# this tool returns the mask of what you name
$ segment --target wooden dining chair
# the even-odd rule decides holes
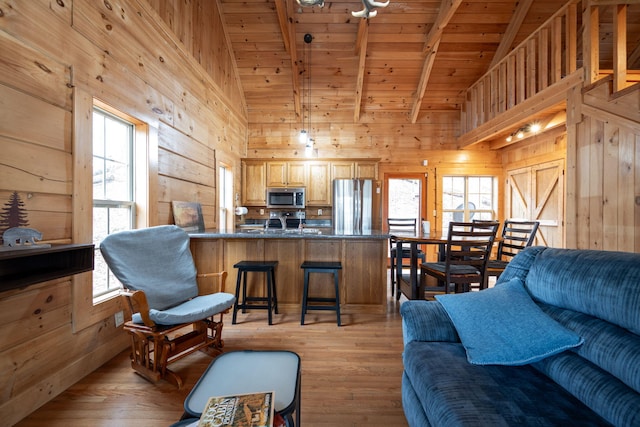
[[[497,257],[488,261],[486,279],[492,276],[498,278],[502,273],[512,258],[523,249],[532,245],[536,235],[539,225],[539,221],[506,220],[502,230],[501,238],[498,244]]]
[[[388,230],[391,235],[394,232],[417,234],[418,231],[416,218],[388,218],[387,220]],[[391,295],[394,295],[397,282],[397,267],[396,263],[397,257],[397,239],[391,236],[389,240],[390,248],[390,263]],[[402,264],[401,268],[409,268],[411,264],[407,263],[405,265],[405,260],[410,262],[411,256],[411,252],[410,248],[403,248],[401,256],[402,258]],[[425,255],[422,250],[418,250],[418,257],[423,263],[426,259]]]
[[[474,286],[482,290],[486,283],[485,278],[487,266],[499,224],[493,221],[474,222],[450,222],[445,252],[444,261],[438,262],[425,262],[421,264],[421,282],[426,284],[426,276],[433,276],[438,282],[443,284],[443,290],[446,294],[452,291],[456,293],[470,291]]]

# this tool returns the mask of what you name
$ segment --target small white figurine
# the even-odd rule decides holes
[[[374,0],[362,0],[364,7],[361,11],[351,13],[355,17],[363,18],[367,19],[375,17],[377,14],[377,10],[374,8],[383,8],[388,6],[390,1],[388,0],[385,2],[377,2]]]

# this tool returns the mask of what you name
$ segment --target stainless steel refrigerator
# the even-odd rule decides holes
[[[336,233],[354,233],[371,230],[375,224],[376,212],[378,209],[378,188],[374,180],[366,179],[337,179],[333,181],[333,205],[332,216],[333,226]]]

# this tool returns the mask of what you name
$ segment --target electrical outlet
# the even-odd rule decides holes
[[[261,215],[264,215],[265,211],[265,210],[261,208],[259,211],[260,216]]]
[[[318,213],[316,214],[320,215],[323,215],[323,211],[322,209],[318,209],[317,211]]]
[[[115,322],[115,326],[117,327],[121,326],[124,322],[124,315],[123,311],[118,311],[120,312],[116,312],[114,316]]]

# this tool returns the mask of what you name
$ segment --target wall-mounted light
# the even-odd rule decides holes
[[[533,123],[531,124],[527,124],[521,127],[510,134],[505,138],[507,142],[513,141],[513,138],[516,137],[519,139],[523,139],[529,133],[533,133],[535,134],[541,130],[541,125],[538,123]]]

